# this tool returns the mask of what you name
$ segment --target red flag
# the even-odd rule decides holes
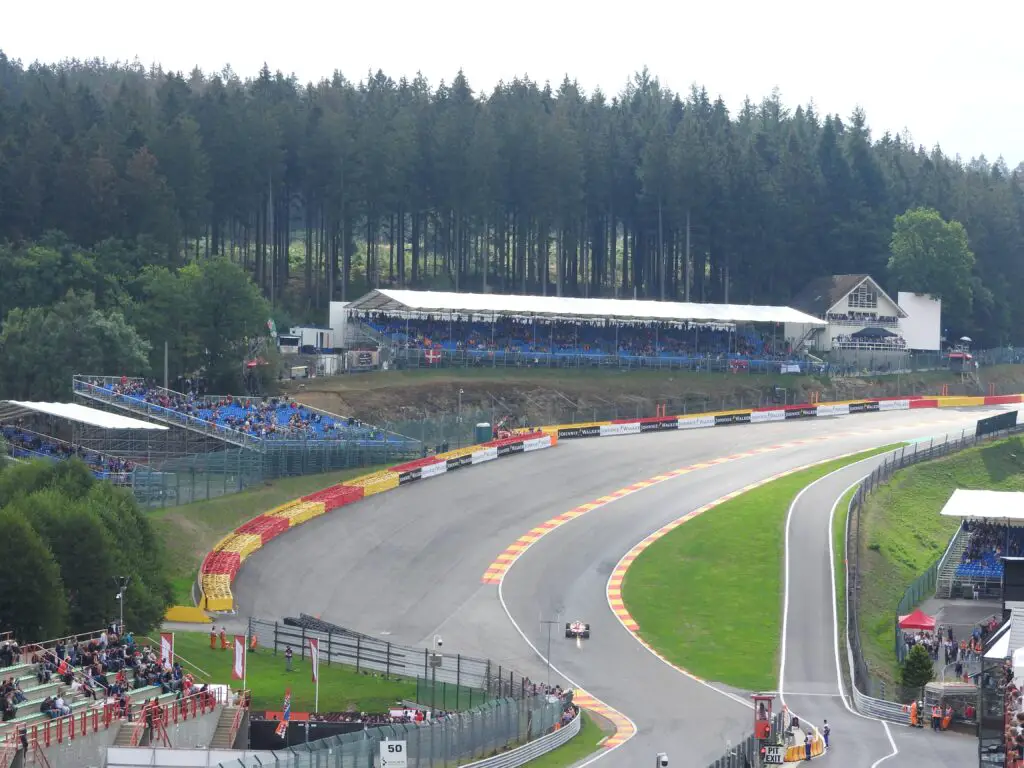
[[[310,638],[309,641],[312,665],[312,680],[315,684],[318,681],[319,646],[318,640],[314,638]]]
[[[246,649],[245,637],[241,635],[234,635],[234,655],[232,671],[232,679],[241,680],[245,679]]]
[[[161,651],[161,663],[165,666],[171,666],[174,662],[174,633],[160,633]]]

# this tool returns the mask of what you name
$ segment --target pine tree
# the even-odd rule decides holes
[[[933,663],[928,651],[920,644],[911,647],[904,661],[901,671],[901,682],[906,689],[920,689],[933,679],[934,673]]]

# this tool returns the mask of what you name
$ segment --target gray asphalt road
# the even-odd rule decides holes
[[[882,459],[872,458],[829,475],[807,488],[791,509],[787,533],[787,605],[785,637],[785,659],[780,686],[786,703],[793,712],[819,726],[827,719],[832,729],[832,750],[828,758],[850,768],[872,768],[878,761],[893,753],[893,743],[900,752],[885,762],[885,766],[918,765],[961,767],[976,759],[977,742],[975,738],[952,733],[936,734],[929,731],[890,725],[859,716],[848,709],[840,696],[835,624],[833,620],[832,563],[829,552],[830,516],[833,507],[849,487],[870,472]],[[835,557],[841,560],[843,552],[835,552]]]
[[[639,735],[601,761],[601,765],[634,766],[663,750],[679,757],[672,764],[702,767],[751,728],[748,708],[669,669],[635,642],[618,623],[605,603],[605,584],[614,564],[632,545],[663,524],[748,483],[801,464],[902,439],[958,430],[986,413],[926,410],[804,422],[581,441],[395,490],[314,521],[275,541],[248,560],[234,586],[240,615],[273,618],[305,612],[372,634],[387,633],[397,641],[423,644],[436,633],[443,635],[447,649],[498,660],[540,680],[547,674],[544,663],[509,623],[495,587],[481,584],[481,575],[497,554],[531,528],[574,507],[661,472],[740,452],[799,439],[841,435],[703,469],[655,486],[584,515],[540,539],[509,571],[501,591],[510,616],[542,654],[547,642],[539,620],[557,612],[592,623],[593,634],[580,650],[555,632],[552,663],[578,684],[635,720]]]

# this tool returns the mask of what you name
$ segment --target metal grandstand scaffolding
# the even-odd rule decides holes
[[[370,465],[392,464],[422,455],[420,441],[397,434],[388,429],[359,424],[361,439],[310,439],[263,439],[219,422],[149,402],[143,398],[121,395],[118,388],[145,382],[118,377],[76,376],[73,382],[75,398],[87,402],[95,412],[110,416],[131,413],[136,421],[159,427],[160,438],[144,435],[114,435],[95,427],[78,430],[76,438],[93,451],[121,451],[120,455],[137,462],[130,482],[141,505],[160,507],[184,504],[232,493],[272,478],[322,473]],[[153,390],[173,398],[185,398],[182,394],[154,386]],[[339,422],[343,418],[311,409],[320,417]],[[222,396],[206,395],[211,400]]]

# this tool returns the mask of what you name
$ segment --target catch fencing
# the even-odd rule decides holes
[[[473,762],[494,756],[507,757],[517,752],[513,747],[522,744],[533,745],[533,757],[554,748],[559,743],[557,739],[544,740],[544,736],[557,736],[570,727],[555,729],[561,723],[563,714],[571,704],[571,693],[562,697],[538,696],[516,699],[498,699],[467,712],[449,715],[433,722],[385,725],[290,746],[273,753],[274,762],[246,756],[223,767],[228,768],[255,768],[271,765],[281,768],[372,768],[376,765],[381,741],[406,741],[407,768],[454,768],[468,763],[496,768],[512,768],[526,762]],[[562,739],[566,740],[575,734],[570,731]]]
[[[881,486],[889,482],[897,471],[921,462],[942,458],[984,443],[1024,433],[1024,424],[1008,429],[979,436],[965,430],[958,436],[947,435],[943,438],[904,447],[885,458],[857,487],[849,503],[846,525],[846,626],[848,671],[852,679],[850,688],[856,709],[864,714],[900,722],[907,722],[908,716],[902,707],[904,703],[921,697],[921,688],[905,689],[899,685],[889,684],[871,673],[864,656],[860,622],[861,556],[866,544],[862,537],[863,512],[869,496]],[[898,617],[909,612],[922,600],[934,594],[941,568],[954,546],[952,541],[943,556],[918,577],[904,593],[893,616],[894,640],[897,656],[902,639],[898,626]]]
[[[728,746],[722,757],[715,760],[707,768],[751,768],[761,764],[759,752],[762,742],[752,734],[735,746]],[[780,739],[785,727],[783,713],[775,713],[772,718],[772,736]],[[766,743],[775,740],[770,738]]]
[[[468,706],[480,697],[490,700],[501,698],[528,698],[542,689],[512,670],[492,662],[459,654],[440,654],[439,666],[431,666],[431,650],[403,645],[360,633],[303,614],[296,618],[287,618],[282,622],[249,618],[249,634],[259,634],[261,645],[281,654],[288,645],[304,659],[308,651],[308,639],[318,639],[322,664],[338,663],[353,667],[358,671],[369,670],[393,676],[417,679],[417,695],[425,696],[417,702],[429,706],[444,701],[457,706]]]

